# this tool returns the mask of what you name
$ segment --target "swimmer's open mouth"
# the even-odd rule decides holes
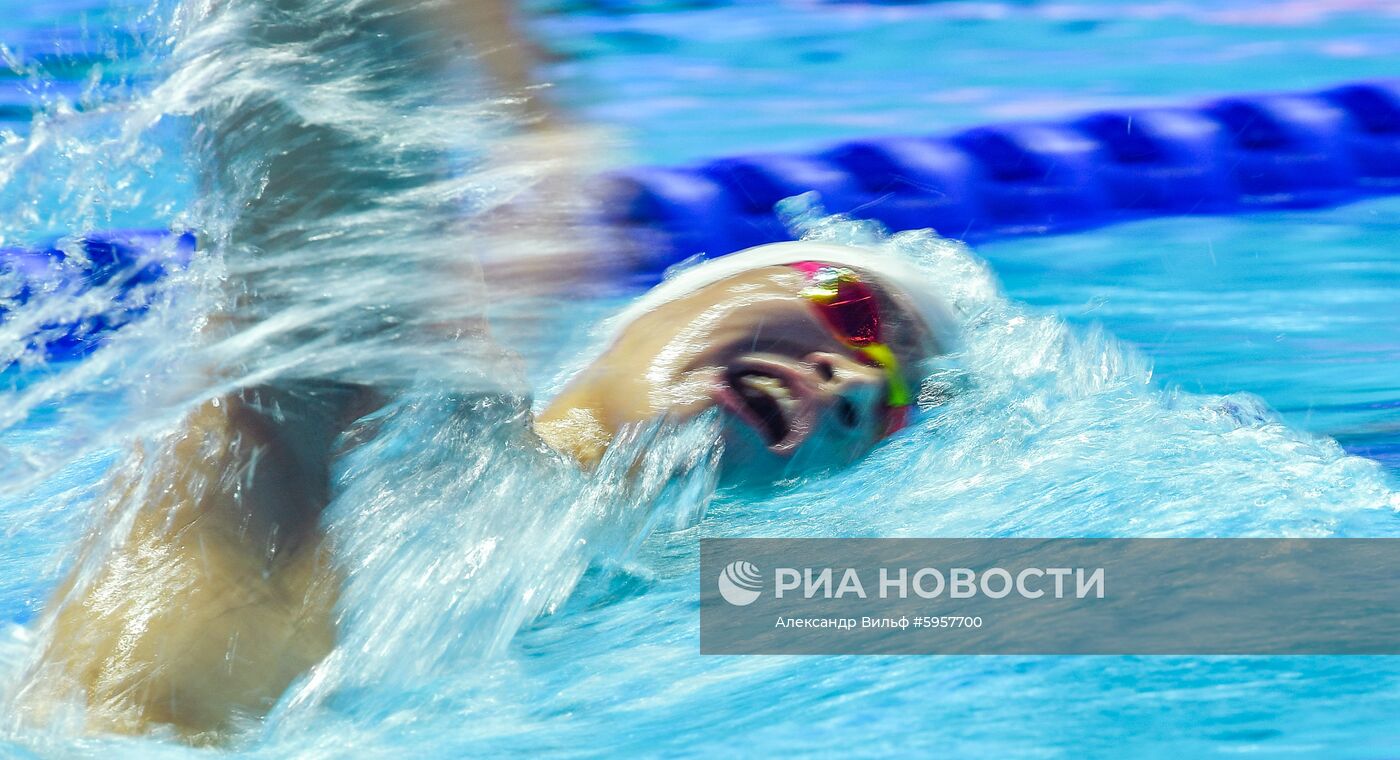
[[[716,400],[760,435],[769,450],[781,455],[789,455],[811,432],[814,413],[810,390],[799,372],[779,361],[748,358],[724,372],[721,385],[716,394]]]

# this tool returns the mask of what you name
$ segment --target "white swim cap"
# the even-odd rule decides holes
[[[815,261],[853,268],[871,274],[897,298],[902,296],[927,326],[941,354],[953,351],[958,344],[959,326],[942,296],[935,291],[925,272],[892,254],[870,249],[810,241],[798,241],[769,244],[747,249],[702,262],[669,277],[609,322],[610,342],[633,321],[667,303],[682,298],[707,286],[742,272],[764,267],[788,265],[804,261]]]

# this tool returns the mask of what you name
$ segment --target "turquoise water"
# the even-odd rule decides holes
[[[642,162],[673,163],[745,151],[787,148],[804,149],[845,138],[877,134],[924,134],[988,122],[1058,117],[1108,105],[1167,103],[1252,90],[1303,90],[1358,78],[1395,76],[1400,55],[1400,10],[1388,0],[1200,0],[1137,3],[1131,0],[992,1],[869,4],[790,0],[785,2],[733,2],[719,8],[648,14],[573,14],[537,23],[546,48],[558,59],[551,71],[563,103],[628,133]]]
[[[1400,328],[1393,314],[1400,294],[1400,262],[1394,255],[1400,201],[1383,199],[1315,213],[1282,213],[1202,220],[1158,220],[1050,239],[1005,241],[984,246],[981,251],[993,263],[1013,297],[1050,310],[1076,325],[1100,324],[1150,357],[1160,382],[1203,393],[1251,392],[1261,397],[1293,427],[1334,438],[1350,451],[1377,459],[1395,472],[1400,468]]]
[[[880,246],[919,263],[968,316],[963,393],[847,472],[786,483],[770,493],[723,489],[707,500],[703,465],[694,465],[697,488],[616,496],[606,479],[578,483],[549,463],[506,455],[508,438],[460,436],[431,393],[396,410],[380,442],[344,465],[345,493],[327,519],[345,540],[351,579],[344,640],[318,682],[301,684],[265,726],[252,729],[231,752],[257,757],[564,753],[572,755],[942,754],[984,756],[1390,756],[1400,745],[1400,663],[1394,658],[862,658],[699,657],[697,647],[699,536],[1397,536],[1400,382],[1398,200],[1381,199],[1329,211],[1147,221],[1083,234],[993,242],[972,253],[915,233],[892,238],[839,220],[816,224],[811,235]],[[1352,2],[1314,13],[1307,3],[949,3],[918,7],[756,4],[638,15],[577,14],[539,21],[536,29],[553,53],[561,100],[630,135],[637,160],[678,161],[753,147],[805,147],[857,133],[929,131],[995,119],[1057,114],[1085,107],[1255,89],[1307,87],[1395,70],[1400,19],[1380,3]],[[0,620],[0,686],[11,683],[38,635],[32,624],[83,531],[103,474],[135,435],[153,435],[171,419],[138,419],[151,388],[172,381],[199,299],[172,298],[94,363],[10,382],[1,416],[7,471],[37,473],[34,483],[0,492]],[[15,121],[4,195],[22,199],[3,233],[20,242],[77,220],[108,227],[112,217],[163,226],[191,203],[177,144],[157,133],[139,143],[162,151],[112,163],[125,82],[138,91],[151,63],[120,46],[108,56],[115,88],[96,87],[83,114],[41,109],[39,122]],[[626,302],[615,298],[544,311],[526,360],[533,385],[545,396],[588,343],[586,325]],[[182,757],[191,751],[162,739],[83,738],[62,729],[37,730],[0,721],[0,755]],[[70,171],[110,172],[119,200],[75,216],[62,199],[87,196]],[[121,19],[143,29],[138,14],[67,11],[23,17],[32,30]],[[488,542],[499,553],[474,577],[462,562]],[[684,459],[685,437],[654,447],[658,460]],[[197,262],[188,290],[217,277],[217,262]]]

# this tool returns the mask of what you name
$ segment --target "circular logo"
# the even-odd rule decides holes
[[[754,564],[746,561],[736,561],[727,565],[719,575],[717,585],[721,595],[728,604],[739,606],[746,606],[757,600],[761,592],[761,578],[759,570]]]

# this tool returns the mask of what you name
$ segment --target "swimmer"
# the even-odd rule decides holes
[[[896,285],[921,281],[918,270],[891,257],[843,246],[799,243],[762,246],[708,262],[665,282],[621,315],[610,346],[554,399],[536,420],[536,431],[555,448],[587,464],[595,463],[621,427],[657,418],[686,419],[716,405],[722,412],[726,473],[732,478],[748,471],[789,473],[804,467],[846,463],[862,456],[875,442],[904,426],[913,404],[920,361],[948,352],[953,327],[945,305],[927,290]]]
[[[330,494],[329,472],[336,437],[376,404],[371,389],[308,383],[245,390],[204,405],[191,416],[172,449],[159,455],[174,485],[142,507],[130,535],[93,585],[56,611],[53,645],[45,658],[46,679],[71,679],[84,694],[93,728],[131,733],[166,724],[193,741],[210,741],[231,729],[234,719],[264,715],[290,683],[327,654],[336,641],[332,614],[340,583],[317,519]],[[763,246],[705,263],[658,287],[627,312],[606,349],[549,403],[535,420],[535,432],[551,447],[590,467],[625,427],[658,418],[682,421],[716,407],[725,436],[721,468],[747,478],[852,462],[909,421],[921,361],[947,351],[950,338],[948,316],[936,297],[901,284],[920,281],[906,266],[871,252],[810,242]]]
[[[337,642],[334,613],[342,582],[320,516],[332,497],[331,469],[364,432],[356,423],[385,405],[395,392],[392,361],[346,371],[256,367],[245,376],[258,378],[197,406],[161,449],[134,452],[135,464],[112,487],[110,515],[134,515],[112,545],[96,541],[85,548],[100,568],[90,577],[70,577],[45,614],[46,642],[18,701],[39,720],[45,707],[75,697],[84,704],[87,730],[126,733],[169,731],[194,744],[216,743],[268,712],[290,685],[324,658]],[[947,351],[953,334],[946,311],[913,268],[883,254],[812,242],[763,246],[699,265],[657,287],[621,316],[605,347],[534,419],[533,434],[555,451],[591,469],[625,429],[658,420],[680,423],[715,409],[721,419],[724,475],[750,480],[851,462],[909,422],[924,360]],[[265,149],[270,168],[231,236],[237,251],[295,250],[311,265],[327,261],[316,216],[343,207],[374,207],[376,187],[387,177],[404,184],[405,165],[366,159],[330,181],[308,173],[341,171],[328,159],[383,149],[378,143],[302,121],[275,93],[203,114],[217,155]],[[387,350],[407,328],[435,329],[430,315],[408,313],[378,322],[300,325],[267,353],[274,358],[293,341],[333,347],[371,335]],[[266,304],[289,299],[287,270],[234,267],[244,289],[231,323],[254,321]],[[258,108],[261,132],[242,130],[248,116],[232,108]],[[509,58],[486,63],[514,77],[520,69]],[[342,272],[344,278],[389,275],[370,269]]]

